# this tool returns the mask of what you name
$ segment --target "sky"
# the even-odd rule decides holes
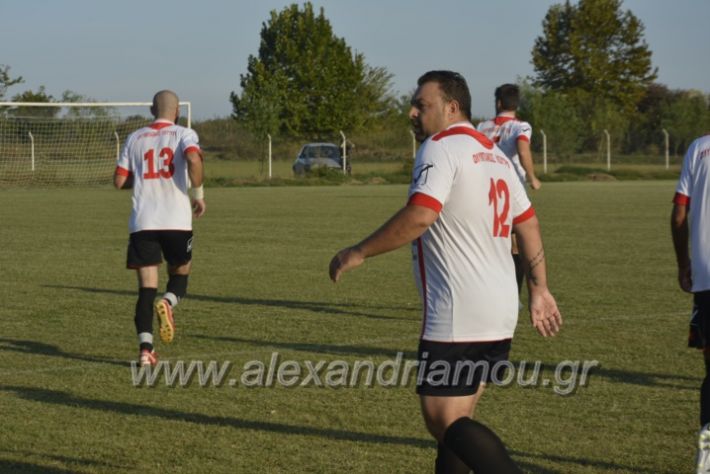
[[[10,88],[6,97],[44,85],[49,93],[57,98],[67,89],[100,101],[150,101],[157,89],[174,89],[182,99],[192,101],[193,118],[200,120],[231,114],[230,91],[240,92],[239,77],[246,72],[247,58],[258,53],[261,28],[272,10],[280,10],[294,2],[277,0],[246,1],[242,0],[103,1],[97,0],[0,0],[0,63],[11,66],[11,76],[23,76],[26,83]],[[430,69],[451,69],[464,74],[470,86],[475,117],[493,114],[493,91],[497,85],[532,75],[531,52],[536,37],[542,33],[542,19],[550,6],[563,0],[325,0],[311,2],[317,7],[323,7],[336,35],[344,38],[353,50],[362,53],[370,66],[384,66],[393,76],[393,90],[397,95],[412,92],[418,76]],[[658,81],[674,89],[696,89],[710,93],[710,0],[625,0],[622,8],[631,10],[645,25],[645,38],[653,53],[652,63],[658,68]]]

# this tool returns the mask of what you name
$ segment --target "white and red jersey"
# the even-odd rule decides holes
[[[510,161],[495,144],[467,122],[461,122],[426,140],[420,148],[415,161],[408,205],[422,205],[439,212],[439,217],[413,245],[414,275],[423,300],[424,312],[422,339],[441,342],[465,342],[502,340],[513,337],[518,315],[518,294],[514,265],[511,255],[511,226],[535,215],[524,189],[517,177]]]
[[[681,174],[674,199],[675,204],[689,206],[690,230],[691,264],[692,292],[710,290],[710,133],[695,140],[690,146],[684,158]]]
[[[517,143],[520,139],[529,143],[532,135],[532,128],[530,124],[526,122],[520,121],[514,116],[508,115],[499,115],[493,119],[482,122],[478,124],[477,130],[485,135],[490,139],[494,141],[503,152],[514,164],[516,173],[523,184],[525,183],[526,172],[522,166],[517,151]]]
[[[189,182],[186,155],[190,151],[200,152],[197,133],[192,130],[164,120],[158,120],[148,126],[137,130],[128,137],[118,159],[116,173],[120,175],[134,177],[132,202],[133,206],[129,221],[129,233],[147,230],[192,230],[192,212],[188,189]]]

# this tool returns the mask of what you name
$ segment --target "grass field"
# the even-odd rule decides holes
[[[134,331],[135,277],[124,268],[129,193],[105,189],[3,189],[0,320],[0,472],[88,473],[92,472],[271,473],[289,472],[432,473],[436,447],[424,429],[413,387],[297,387],[249,388],[237,386],[133,387],[129,361],[137,355]],[[543,361],[546,375],[563,360],[599,360],[600,367],[592,371],[588,385],[565,397],[554,394],[552,387],[490,387],[477,410],[477,417],[495,429],[528,473],[672,473],[691,472],[702,368],[701,356],[685,347],[690,299],[678,290],[667,221],[674,187],[671,181],[547,183],[534,197],[546,243],[551,286],[566,320],[562,333],[551,341],[537,337],[522,313],[511,356],[513,360]],[[207,188],[208,214],[196,224],[194,271],[187,298],[177,309],[178,334],[173,345],[156,345],[162,360],[232,361],[231,377],[238,378],[245,362],[257,359],[267,364],[274,351],[284,360],[389,360],[399,351],[413,358],[420,329],[419,301],[412,280],[408,248],[378,257],[334,285],[326,278],[330,255],[374,229],[405,201],[405,186]]]

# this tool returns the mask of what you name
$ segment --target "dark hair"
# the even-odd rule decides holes
[[[423,84],[430,82],[437,82],[439,85],[444,97],[448,101],[456,100],[462,112],[467,119],[471,120],[471,96],[466,81],[463,76],[456,72],[444,70],[436,70],[427,72],[418,79],[417,84],[420,88]]]
[[[495,96],[496,102],[500,101],[502,110],[507,111],[515,111],[518,107],[520,98],[519,95],[519,87],[514,84],[504,84],[495,89]]]

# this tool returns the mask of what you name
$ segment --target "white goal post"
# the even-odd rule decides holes
[[[111,182],[120,148],[129,134],[153,120],[150,111],[151,102],[61,102],[47,103],[25,102],[0,102],[0,186],[75,185],[107,184]],[[191,102],[180,101],[180,124],[191,127]]]

